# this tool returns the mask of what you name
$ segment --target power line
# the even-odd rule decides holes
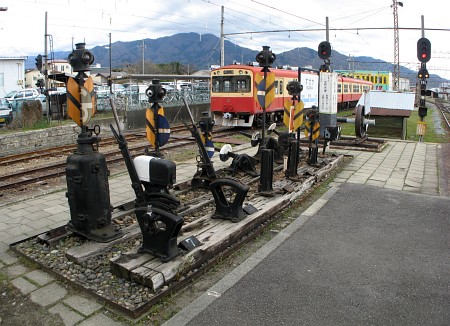
[[[311,29],[295,29],[271,30],[255,31],[251,31],[231,33],[225,33],[226,36],[236,35],[255,34],[271,33],[300,32],[313,32],[326,31],[326,28],[313,28]],[[329,28],[329,31],[352,31],[373,30],[393,30],[393,27],[364,27],[360,28],[354,27],[356,28]],[[432,28],[424,28],[424,30],[431,31],[442,31],[449,32],[450,29]],[[418,30],[422,31],[422,28],[408,27],[403,27],[398,30]]]

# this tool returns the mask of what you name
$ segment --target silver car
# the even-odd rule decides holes
[[[0,126],[6,125],[7,124],[11,122],[13,118],[12,108],[10,103],[4,98],[0,98]]]
[[[13,109],[13,110],[17,110],[21,106],[24,101],[33,100],[37,99],[37,98],[40,94],[40,92],[36,89],[30,88],[28,89],[23,89],[9,92],[5,97],[5,98],[11,105]]]

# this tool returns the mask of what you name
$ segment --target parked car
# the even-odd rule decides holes
[[[23,89],[9,92],[5,97],[6,100],[11,104],[13,111],[17,111],[21,106],[24,101],[35,100],[37,99],[40,94],[40,93],[37,89],[31,88],[26,88],[28,89]]]
[[[11,123],[11,122],[13,118],[12,107],[10,103],[4,98],[0,98],[0,126],[7,125],[5,124]]]
[[[11,102],[17,100],[32,100],[36,98],[40,93],[37,89],[30,88],[28,89],[23,89],[9,92],[5,97],[9,102]]]

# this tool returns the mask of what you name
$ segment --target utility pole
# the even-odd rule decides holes
[[[145,62],[145,39],[143,39],[142,42],[142,74],[145,74],[145,70],[144,66]]]
[[[224,66],[224,6],[222,6],[221,9],[221,28],[220,45],[220,66]]]
[[[394,70],[393,77],[394,81],[393,86],[393,90],[396,91],[398,90],[399,82],[399,73],[400,69],[399,58],[399,38],[398,17],[398,5],[402,7],[403,7],[403,3],[396,0],[393,0],[393,6],[392,4],[394,19]]]
[[[112,58],[111,35],[111,31],[109,34],[109,78],[110,94],[112,94],[113,93],[112,88]]]
[[[49,86],[48,75],[48,57],[47,40],[48,36],[47,29],[47,12],[45,12],[45,32],[44,39],[45,37],[44,44],[44,58],[43,62],[44,72],[44,77],[46,97],[46,106],[47,122],[50,123],[50,97],[48,93]]]

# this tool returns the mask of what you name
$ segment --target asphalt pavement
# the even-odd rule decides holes
[[[229,325],[450,325],[450,198],[433,196],[352,183],[344,183],[331,189],[278,236],[164,325],[190,325],[194,326]]]

